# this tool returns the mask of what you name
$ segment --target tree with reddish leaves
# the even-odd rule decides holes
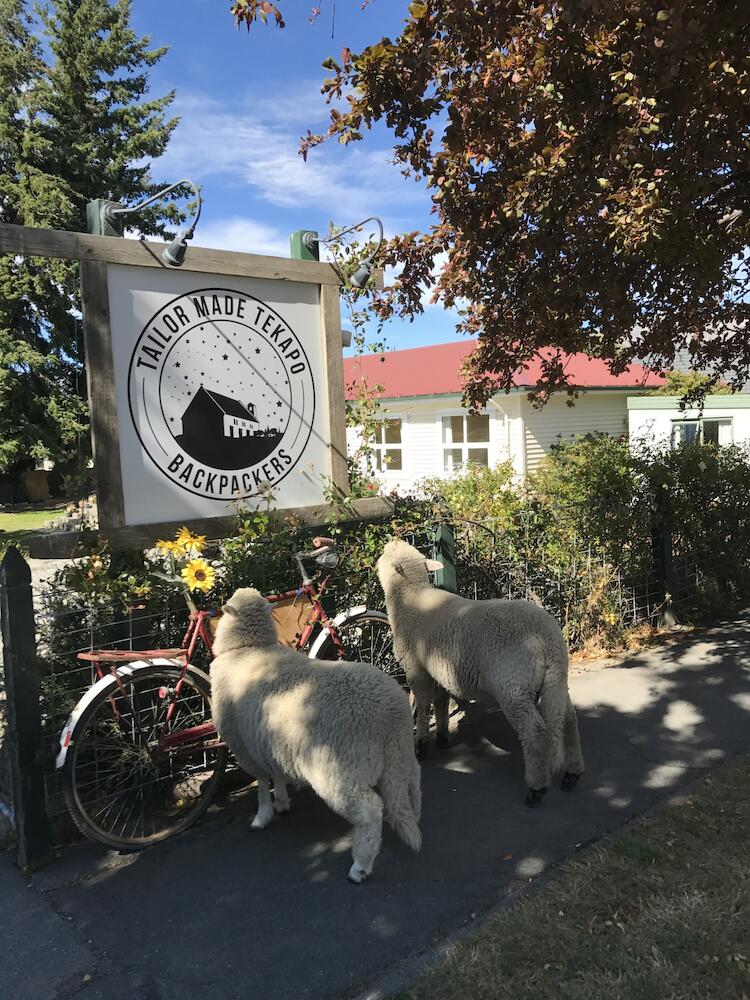
[[[520,365],[541,354],[545,361],[538,397],[568,386],[563,353],[581,351],[606,360],[616,374],[634,360],[669,369],[677,349],[688,346],[692,365],[738,386],[747,378],[750,362],[749,291],[750,199],[750,15],[742,0],[596,0],[414,0],[400,35],[323,64],[331,72],[321,90],[333,104],[328,132],[303,138],[302,153],[331,137],[347,144],[381,121],[394,133],[395,155],[406,175],[427,183],[435,219],[429,230],[395,237],[384,249],[383,263],[402,264],[400,278],[375,303],[382,315],[410,316],[419,311],[423,285],[434,283],[435,300],[460,309],[460,330],[479,339],[465,370],[468,401],[477,406],[498,389],[509,388]],[[236,0],[232,12],[248,25],[260,6],[276,16],[276,6]],[[434,275],[436,256],[448,262]]]

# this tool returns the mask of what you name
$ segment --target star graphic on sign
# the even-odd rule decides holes
[[[223,360],[228,360],[228,355],[224,354],[222,357]]]
[[[256,348],[255,351],[256,354],[260,354],[261,352],[262,351],[258,348]]]
[[[280,401],[279,400],[276,404],[277,407],[282,407],[283,405],[284,404]]]
[[[179,362],[176,362],[175,365],[176,368],[180,368],[181,366]]]

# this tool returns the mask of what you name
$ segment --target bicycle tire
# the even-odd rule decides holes
[[[385,612],[366,610],[334,625],[337,635],[344,649],[342,656],[330,633],[315,655],[315,659],[330,660],[343,659],[356,662],[369,662],[397,680],[401,687],[408,691],[405,672],[396,658],[393,649],[393,636],[388,618]]]
[[[197,749],[195,745],[162,752],[154,748],[164,723],[159,721],[159,714],[169,702],[163,692],[180,677],[182,666],[156,663],[121,672],[119,682],[113,677],[83,710],[72,731],[63,772],[63,785],[67,804],[77,828],[88,838],[125,853],[140,850],[183,832],[201,817],[213,799],[226,766],[228,754],[225,747]],[[210,681],[205,673],[192,665],[187,668],[184,684],[175,703],[171,727],[210,721]],[[136,820],[128,834],[134,804],[130,805],[119,833],[116,826],[123,809],[140,796],[140,836]],[[146,746],[140,745],[132,729],[137,712],[139,736],[144,722],[150,727]],[[122,803],[113,823],[108,823],[107,817],[120,798]],[[189,761],[191,753],[196,758],[193,766],[179,764],[181,759]],[[155,712],[149,722],[148,697]],[[153,812],[147,824],[146,806]],[[140,779],[150,770],[149,781]],[[107,753],[111,762],[108,777]],[[102,814],[106,800],[112,800]]]

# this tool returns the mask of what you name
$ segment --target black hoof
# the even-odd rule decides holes
[[[546,786],[541,788],[529,788],[526,796],[525,803],[528,807],[533,808],[539,807],[542,803],[543,797],[547,790]]]
[[[427,752],[428,748],[427,741],[418,740],[415,745],[415,750],[416,756],[418,760],[423,760],[427,756]]]
[[[449,736],[446,734],[437,734],[436,739],[436,744],[437,748],[442,749],[447,748],[450,744]]]
[[[565,772],[561,782],[561,790],[570,792],[575,789],[581,777],[581,773],[569,772]]]

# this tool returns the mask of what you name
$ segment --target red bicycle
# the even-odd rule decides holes
[[[228,761],[228,750],[219,738],[211,720],[209,675],[193,662],[198,647],[212,648],[212,626],[220,613],[192,610],[181,648],[139,651],[93,650],[78,654],[80,659],[90,662],[97,680],[75,707],[63,730],[57,759],[70,812],[80,831],[89,838],[122,852],[142,849],[185,830],[206,811],[215,796]],[[269,596],[281,641],[307,652],[310,658],[362,660],[404,680],[394,656],[392,634],[385,613],[358,606],[330,618],[320,602],[340,555],[332,538],[313,538],[313,550],[295,554],[302,578],[301,587]],[[310,577],[305,565],[312,560],[320,568]]]

